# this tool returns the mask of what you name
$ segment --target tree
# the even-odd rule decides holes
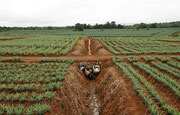
[[[157,23],[154,23],[150,25],[150,28],[156,28],[157,27]]]
[[[139,28],[147,28],[147,25],[144,23],[140,23],[139,26]]]
[[[84,29],[84,25],[79,23],[78,22],[75,26],[75,31],[83,31]]]
[[[115,21],[112,21],[110,24],[110,28],[116,28],[116,26],[117,26]]]
[[[120,24],[119,25],[118,23],[117,28],[120,29],[124,28],[124,26]]]
[[[104,28],[107,29],[109,29],[111,25],[109,22],[106,22],[106,24],[104,24]]]

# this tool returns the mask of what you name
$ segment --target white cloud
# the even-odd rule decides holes
[[[180,15],[178,15],[180,8],[179,6],[180,2],[179,0],[0,0],[1,5],[0,6],[0,26],[45,26],[60,26],[73,25],[78,22],[83,23],[88,23],[92,24],[99,23],[104,23],[107,21],[116,21],[117,23],[126,24],[145,22],[149,23],[153,22],[180,21]]]

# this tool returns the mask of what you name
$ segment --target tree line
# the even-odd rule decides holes
[[[138,29],[153,28],[173,28],[180,27],[180,21],[165,23],[153,23],[149,24],[143,23],[131,25],[126,25],[116,24],[116,22],[114,21],[110,22],[106,22],[105,24],[97,24],[93,25],[87,24],[82,24],[78,23],[74,25],[76,26],[72,26],[71,29],[73,29],[73,28],[78,31],[83,31],[83,29]]]
[[[76,31],[83,31],[85,29],[103,29],[101,30],[106,29],[136,29],[153,28],[173,28],[178,27],[176,28],[180,27],[180,21],[171,22],[163,23],[153,23],[149,24],[143,23],[131,25],[126,25],[118,24],[114,21],[110,21],[112,22],[107,22],[104,24],[97,24],[97,23],[93,25],[84,23],[86,24],[77,23],[73,26],[59,27],[52,26],[42,27],[13,27],[0,26],[0,31],[15,30],[51,30],[68,29],[74,29]]]

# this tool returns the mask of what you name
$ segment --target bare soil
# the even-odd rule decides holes
[[[65,82],[64,80],[63,85],[60,91],[57,92],[57,95],[55,99],[51,103],[52,107],[52,111],[51,114],[54,115],[80,115],[82,114],[89,115],[90,111],[91,113],[90,106],[90,99],[89,101],[90,96],[89,85],[89,81],[83,77],[83,76],[77,69],[76,65],[74,64],[75,65],[71,65],[69,69],[69,73],[66,77]]]
[[[178,31],[170,35],[173,37],[178,37],[178,36],[180,32],[180,31]]]
[[[87,115],[93,115],[93,109],[91,106],[91,102],[93,101],[91,97],[91,88],[94,87],[96,92],[92,92],[97,96],[100,104],[99,109],[99,114],[102,115],[106,114],[107,115],[113,115],[120,114],[127,115],[125,114],[132,115],[146,115],[150,114],[149,110],[148,110],[146,105],[143,101],[134,90],[131,81],[128,80],[127,76],[126,76],[117,68],[114,65],[111,60],[110,60],[105,63],[104,62],[106,61],[100,61],[101,65],[103,69],[99,76],[93,81],[88,80],[83,74],[77,67],[78,63],[71,65],[69,69],[70,73],[67,75],[62,87],[60,91],[57,92],[57,96],[56,97],[51,103],[52,108],[52,112],[49,114],[56,115],[60,115],[58,114],[65,115],[69,114],[76,115],[82,114]],[[89,60],[88,64],[93,64],[94,62]]]
[[[108,115],[145,115],[150,114],[148,109],[147,108],[147,107],[143,101],[138,95],[133,88],[131,81],[129,81],[127,76],[124,75],[122,71],[117,68],[111,61],[108,61],[104,66],[104,68],[102,72],[99,76],[94,82],[97,82],[96,94],[98,95],[101,104],[99,110],[100,114],[103,115],[107,114]]]
[[[68,55],[69,56],[71,56],[75,54],[78,56],[84,55],[88,55],[88,51],[87,44],[88,46],[87,41],[89,39],[85,39],[81,38],[77,41],[79,42],[74,46],[72,50]]]
[[[114,55],[107,49],[109,48],[104,47],[99,40],[94,38],[90,38],[91,42],[91,47],[92,53],[91,51],[92,55]]]
[[[170,58],[172,57],[170,56],[180,56],[180,53],[176,53],[178,54],[148,54],[132,55],[109,55],[111,54],[105,55],[90,55],[92,56],[86,55],[77,55],[77,57],[72,56],[74,55],[67,56],[69,55],[63,56],[53,56],[55,55],[44,56],[40,55],[36,56],[22,56],[18,55],[16,56],[8,55],[4,56],[0,55],[0,58],[7,57],[21,57],[23,58],[23,62],[38,62],[39,58],[45,58],[43,57],[50,58],[67,58],[76,59],[77,62],[86,61],[92,61],[103,60],[107,60],[112,59],[113,56],[119,56],[124,59],[127,57],[125,56],[135,56],[137,58],[141,58],[143,56],[149,56],[153,57],[158,56],[164,56]],[[174,58],[173,61],[176,61]]]

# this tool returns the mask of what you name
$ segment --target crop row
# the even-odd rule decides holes
[[[163,74],[156,69],[155,69],[152,67],[146,64],[139,62],[134,62],[134,65],[145,71],[152,76],[157,80],[163,84],[168,87],[179,97],[180,97],[180,86],[177,82],[166,75]]]
[[[6,84],[12,84],[10,83],[17,84],[21,84],[36,83],[45,83],[46,84],[55,82],[59,82],[65,80],[65,76],[60,76],[52,77],[48,77],[44,78],[46,77],[38,77],[40,78],[31,77],[33,78],[29,77],[26,78],[26,76],[19,76],[17,77],[8,77],[10,78],[3,77],[0,79],[0,83],[3,84],[3,83]]]
[[[152,64],[161,70],[167,71],[168,72],[175,76],[175,77],[180,78],[180,71],[177,69],[170,66],[166,64],[164,64],[161,62],[151,62]]]
[[[147,56],[142,56],[141,58],[148,62],[154,61],[155,59],[153,57]]]
[[[41,55],[45,56],[50,55],[55,55],[57,56],[67,54],[73,47],[77,42],[78,40],[78,38],[68,37],[69,38],[58,36],[41,36],[39,37],[29,38],[16,40],[4,42],[0,42],[0,55]]]
[[[59,58],[48,59],[43,58],[44,62],[34,63],[7,63],[1,62],[0,65],[0,78],[1,76],[0,83],[0,106],[3,105],[0,108],[0,114],[17,114],[21,112],[24,114],[29,114],[27,115],[36,114],[43,114],[46,112],[50,112],[51,108],[50,105],[45,104],[49,99],[53,99],[56,93],[56,91],[60,89],[62,85],[62,81],[65,80],[65,77],[68,72],[68,68],[70,64],[72,64],[74,60],[70,59],[61,59]],[[19,110],[19,105],[18,107],[17,103],[21,103],[22,110]],[[27,107],[28,104],[34,104],[31,106]],[[4,105],[4,103],[10,104],[8,105]]]
[[[168,63],[167,61],[168,65],[170,65],[176,67],[180,69],[180,62],[168,61]]]
[[[127,66],[130,66],[123,62],[119,63],[117,63],[115,61],[115,63],[123,72],[124,73],[126,74],[128,78],[132,81],[135,91],[140,95],[145,102],[149,109],[151,113],[151,114],[158,115],[159,113],[156,106],[154,105],[152,99],[147,96],[147,95],[141,87],[138,81],[128,69]]]
[[[9,84],[1,84],[0,87],[0,91],[10,91],[14,92],[21,91],[40,91],[38,90],[45,91],[52,91],[59,90],[61,88],[62,84],[61,82],[54,82],[56,83],[42,84],[44,85],[40,84],[31,83],[29,84],[11,84],[13,83]]]
[[[180,56],[172,56],[171,58],[178,59],[176,60],[180,61]]]
[[[148,106],[152,114],[159,114],[157,110],[156,105],[155,107],[151,99],[148,99],[147,95],[145,93],[141,87],[140,87],[139,83],[140,82],[144,85],[151,94],[155,100],[157,102],[158,102],[160,107],[165,110],[170,114],[179,114],[174,108],[165,104],[165,100],[160,97],[155,90],[145,79],[145,78],[140,75],[132,68],[130,64],[125,64],[127,63],[121,62],[120,63],[115,61],[114,62],[115,64],[122,69],[125,74],[131,79],[134,85],[135,89],[138,93],[141,91],[142,94],[140,94],[141,95],[143,94],[145,97],[142,98],[145,99],[143,98],[147,99],[145,100],[147,104],[151,104],[149,105]],[[137,81],[139,80],[139,82]]]
[[[26,107],[23,105],[16,105],[16,106],[4,104],[0,104],[0,114],[15,115],[13,114],[20,115],[24,114],[27,115],[32,115],[36,114],[41,115],[47,112],[50,112],[51,110],[51,106],[46,104],[42,104],[38,103],[39,104],[36,104]]]
[[[21,102],[29,101],[32,102],[40,102],[44,100],[51,99],[53,99],[55,95],[55,92],[53,92],[47,91],[49,92],[39,93],[34,93],[34,92],[31,94],[27,92],[23,93],[17,93],[17,92],[13,94],[9,94],[2,92],[0,95],[0,101],[6,101]]]
[[[162,56],[156,56],[155,58],[163,62],[166,62],[170,60],[166,57]]]
[[[100,40],[102,44],[115,54],[125,54],[123,55],[132,54],[147,54],[151,53],[160,54],[166,53],[167,54],[171,54],[180,53],[180,45],[176,44],[168,43],[166,42],[156,41],[144,38],[102,38],[98,39]]]
[[[61,81],[65,79],[65,75],[67,74],[67,68],[69,65],[69,63],[44,63],[40,64],[34,63],[29,64],[27,63],[19,63],[14,64],[8,63],[0,63],[0,77],[1,75],[0,83],[8,83],[6,84],[15,83],[21,84],[26,83],[38,83],[36,82],[43,83],[48,83]]]
[[[152,57],[146,56],[141,57],[147,62],[150,62],[155,66],[161,70],[162,70],[166,71],[175,76],[178,78],[180,77],[180,71],[177,69],[173,67],[175,67],[180,68],[180,63],[178,62],[170,61],[167,57],[161,56],[157,56],[154,58]],[[155,62],[154,60],[155,58],[159,60],[162,62]]]
[[[20,57],[2,57],[4,58],[0,58],[0,62],[22,62],[22,58]]]
[[[138,62],[138,59],[136,57],[132,56],[127,56],[128,61],[131,62]]]

